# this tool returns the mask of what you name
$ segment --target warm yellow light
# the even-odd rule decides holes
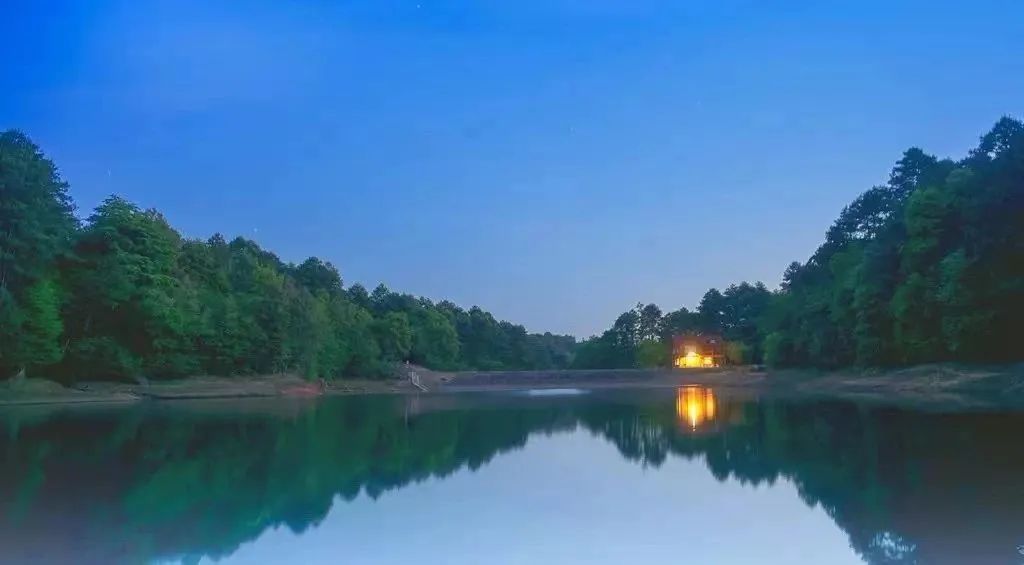
[[[673,361],[673,365],[678,368],[707,368],[716,367],[717,363],[712,355],[702,355],[695,350],[695,348],[687,347],[684,355],[677,356]]]
[[[681,358],[682,362],[681,367],[701,367],[701,356],[694,351],[689,351]]]
[[[712,390],[699,387],[682,387],[677,390],[677,416],[688,423],[693,431],[703,423],[713,420],[716,414],[716,401]]]
[[[701,414],[700,405],[696,403],[689,403],[687,406],[687,413],[689,420],[692,429],[695,429],[700,419]]]

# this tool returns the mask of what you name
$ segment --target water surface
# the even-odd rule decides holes
[[[738,563],[1019,563],[1024,536],[1024,450],[1019,439],[1024,414],[1011,412],[924,412],[840,402],[786,402],[691,387],[677,390],[597,392],[546,396],[500,393],[410,397],[356,397],[297,400],[169,402],[118,407],[9,409],[0,414],[0,562],[63,563],[631,563],[654,562]]]

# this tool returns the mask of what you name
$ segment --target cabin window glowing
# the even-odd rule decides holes
[[[716,336],[700,334],[673,335],[672,342],[672,365],[677,368],[712,368],[719,367],[724,358],[721,345],[721,340]]]
[[[714,357],[710,355],[702,355],[693,350],[688,350],[685,355],[677,357],[674,364],[676,367],[683,368],[708,368],[715,367],[716,365]]]
[[[697,367],[701,366],[701,356],[694,351],[690,349],[681,359],[681,367]]]

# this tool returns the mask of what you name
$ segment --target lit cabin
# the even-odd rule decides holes
[[[720,336],[709,334],[685,334],[672,337],[672,354],[673,366],[679,368],[711,368],[721,366],[724,362],[724,342]]]

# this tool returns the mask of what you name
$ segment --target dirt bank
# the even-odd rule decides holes
[[[833,398],[918,406],[997,407],[1024,408],[1024,364],[991,367],[942,365],[931,365],[891,370],[855,370],[823,372],[805,370],[757,371],[746,368],[683,370],[598,370],[478,372],[445,373],[413,368],[428,394],[553,388],[609,389],[616,388],[650,388],[698,385],[749,391],[759,395],[801,398]],[[33,379],[0,383],[0,406],[27,404],[132,402],[150,400],[274,397],[355,394],[424,394],[407,379],[331,381],[322,389],[292,374],[252,377],[198,377],[145,384],[100,382],[86,383],[70,388],[52,382]]]
[[[225,377],[192,377],[184,379],[165,381],[154,381],[147,384],[110,382],[89,382],[79,383],[73,387],[66,387],[54,382],[38,379],[0,382],[0,406],[60,403],[111,403],[159,400],[280,397],[285,396],[309,396],[310,390],[323,394],[355,394],[412,392],[416,390],[410,383],[399,380],[378,381],[350,379],[328,382],[322,392],[317,385],[294,375],[270,375],[266,376]]]

